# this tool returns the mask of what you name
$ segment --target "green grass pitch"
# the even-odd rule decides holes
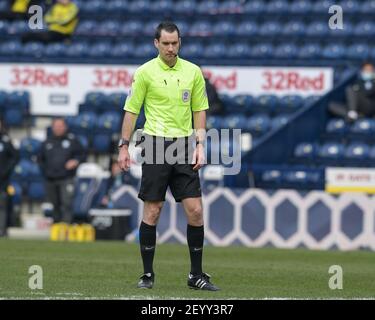
[[[270,248],[220,247],[206,246],[204,250],[204,270],[212,275],[212,281],[223,290],[216,292],[188,290],[186,283],[190,265],[187,247],[182,245],[162,244],[157,246],[154,263],[156,276],[155,286],[152,290],[136,289],[137,280],[142,271],[138,245],[121,242],[112,242],[98,241],[90,243],[79,243],[1,239],[0,244],[0,299],[28,299],[248,299],[295,298],[299,299],[354,298],[375,298],[375,253],[366,251],[341,252],[337,251],[314,251],[302,249],[291,250]],[[330,265],[340,265],[343,270],[343,289],[331,290],[328,285],[329,279],[332,275],[328,272]],[[43,270],[43,289],[31,290],[28,285],[31,275],[28,271],[31,265],[40,265]]]

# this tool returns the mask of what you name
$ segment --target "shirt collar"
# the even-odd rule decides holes
[[[181,65],[179,57],[177,56],[176,64],[172,67],[169,67],[161,58],[159,54],[157,58],[159,66],[164,70],[179,70]]]

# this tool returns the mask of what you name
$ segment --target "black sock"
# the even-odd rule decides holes
[[[187,227],[187,240],[189,248],[191,263],[191,273],[194,275],[198,275],[202,273],[202,255],[204,239],[204,226],[192,226],[188,224]]]
[[[156,240],[156,226],[152,226],[147,224],[142,221],[140,226],[139,233],[140,247],[141,253],[144,269],[144,273],[153,273],[153,262],[155,250]]]

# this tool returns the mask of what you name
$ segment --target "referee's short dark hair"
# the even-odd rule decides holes
[[[177,25],[172,22],[168,21],[163,21],[165,22],[161,22],[157,27],[155,33],[155,39],[159,40],[161,35],[161,31],[164,30],[170,33],[172,33],[177,30],[178,36],[180,39],[180,32],[177,26]]]

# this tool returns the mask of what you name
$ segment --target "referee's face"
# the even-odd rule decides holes
[[[177,31],[170,33],[164,30],[161,31],[160,39],[155,39],[154,41],[155,47],[159,50],[159,54],[162,59],[167,65],[172,66],[176,63],[177,55],[179,50],[180,44],[180,39],[179,39]]]

